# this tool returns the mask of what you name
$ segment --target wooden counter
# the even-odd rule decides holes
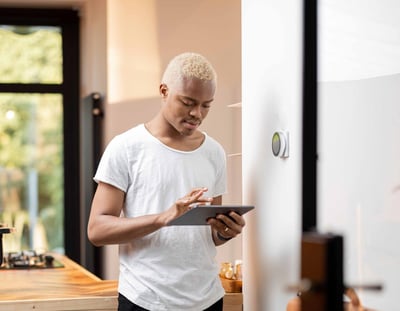
[[[0,270],[0,310],[15,311],[40,310],[41,311],[64,311],[68,310],[83,311],[88,311],[92,310],[101,311],[113,311],[117,310],[117,281],[103,281],[71,260],[64,256],[58,255],[53,256],[65,265],[61,268],[43,269],[30,269]],[[241,293],[227,293],[224,299],[224,311],[241,311],[243,300]]]
[[[53,256],[65,265],[61,268],[41,269],[26,269],[4,270],[0,270],[0,310],[14,311],[39,310],[53,311],[64,310],[82,310],[115,311],[117,308],[117,281],[103,281],[71,260],[64,256],[58,255]]]

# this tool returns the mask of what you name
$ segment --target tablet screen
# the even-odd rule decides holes
[[[215,218],[219,214],[228,214],[231,210],[241,215],[245,214],[254,208],[254,206],[246,205],[199,205],[194,207],[188,211],[172,221],[168,224],[169,226],[178,225],[208,225],[207,220],[210,218]]]

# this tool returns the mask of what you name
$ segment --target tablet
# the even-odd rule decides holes
[[[231,210],[241,215],[245,214],[254,208],[254,206],[246,205],[247,206],[241,205],[199,205],[194,207],[183,214],[179,217],[175,219],[168,224],[169,226],[180,225],[208,225],[207,220],[210,218],[215,218],[219,214],[228,214]]]

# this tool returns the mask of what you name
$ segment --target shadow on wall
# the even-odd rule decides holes
[[[160,109],[161,101],[159,97],[151,97],[149,98],[133,99],[107,104],[106,119],[111,121],[106,125],[107,127],[105,141],[107,142],[115,136],[141,123],[144,123],[150,120]]]

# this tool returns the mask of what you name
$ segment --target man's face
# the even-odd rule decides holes
[[[186,78],[182,81],[176,83],[170,87],[164,84],[160,85],[160,92],[163,98],[162,113],[165,119],[173,129],[182,135],[188,136],[193,134],[208,114],[211,104],[214,98],[215,90],[215,84],[211,81],[205,81],[195,78]]]

